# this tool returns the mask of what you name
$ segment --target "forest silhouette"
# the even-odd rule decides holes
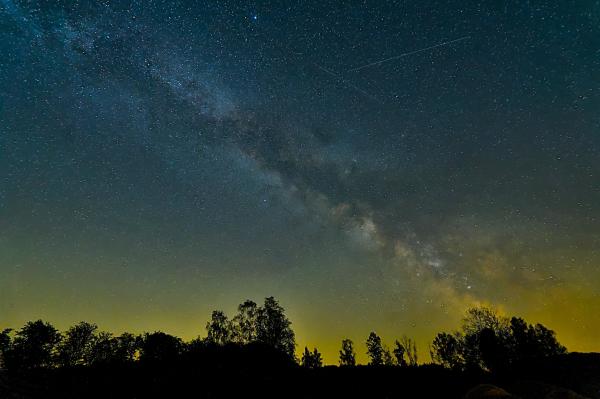
[[[206,336],[187,341],[161,331],[138,334],[124,333],[118,336],[99,330],[96,324],[81,322],[61,333],[52,324],[40,320],[28,322],[19,330],[5,329],[0,333],[0,397],[29,398],[39,397],[82,398],[189,397],[212,398],[227,397],[306,398],[345,397],[378,398],[423,397],[511,397],[534,398],[567,397],[600,397],[600,354],[568,353],[566,347],[559,343],[554,332],[541,324],[530,324],[520,317],[502,317],[493,308],[477,307],[467,310],[458,331],[440,332],[428,346],[431,363],[420,363],[417,342],[406,335],[397,338],[391,350],[374,330],[361,344],[347,338],[341,339],[338,366],[324,366],[319,349],[305,347],[300,357],[296,356],[295,334],[283,308],[274,297],[267,297],[262,305],[247,299],[238,306],[236,314],[230,319],[223,311],[215,310],[206,325]],[[363,349],[369,360],[367,365],[357,365],[356,352]]]

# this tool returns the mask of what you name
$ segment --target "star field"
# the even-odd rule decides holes
[[[423,354],[434,333],[454,327],[466,307],[483,303],[549,325],[570,350],[598,350],[600,315],[600,1],[494,3],[423,1],[332,2],[210,1],[57,2],[0,0],[0,328],[41,317],[64,327],[84,318],[112,331],[161,329],[187,338],[201,334],[211,309],[230,311],[244,299],[275,295],[288,311],[302,348],[305,344],[321,347],[327,362],[335,362],[342,337],[362,342],[373,328],[385,338],[406,334],[415,337]]]

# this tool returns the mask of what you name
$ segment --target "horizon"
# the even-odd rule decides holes
[[[355,345],[357,365],[367,365],[369,361],[365,343],[370,332],[375,332],[381,337],[384,348],[392,348],[396,340],[400,340],[404,336],[413,339],[415,338],[404,333],[387,336],[380,334],[377,328],[366,328],[364,337],[340,336],[336,347],[332,339],[330,346],[320,345],[312,340],[301,337],[296,332],[296,341],[295,356],[300,359],[305,348],[310,350],[318,349],[322,356],[324,366],[339,365],[339,353],[343,339],[350,339]],[[124,329],[116,331],[107,330],[93,320],[87,320],[83,319],[65,326],[55,325],[52,320],[40,319],[57,327],[60,332],[64,332],[69,328],[80,322],[87,322],[97,325],[99,331],[105,331],[117,336],[123,333],[131,333],[137,335],[142,335],[148,333],[163,332],[179,338],[188,343],[196,339],[207,339],[206,323],[211,320],[209,316],[198,325],[204,326],[197,334],[179,335],[161,328],[152,328],[148,330],[140,330]],[[433,362],[430,355],[430,346],[437,333],[444,332],[458,332],[463,322],[465,313],[463,317],[456,321],[456,325],[450,329],[434,333],[429,341],[421,342],[415,341],[419,358],[419,364],[425,364]],[[561,334],[550,326],[545,325],[555,332],[558,341],[565,344],[569,353],[600,353],[596,350],[572,350],[566,342],[561,340]],[[492,306],[478,305],[494,310],[501,318],[522,317],[522,315],[509,315]],[[0,325],[0,330],[8,327],[16,331],[26,323],[19,326],[10,326]],[[530,320],[525,317],[524,319],[534,325],[538,323],[545,324],[538,320]],[[231,319],[237,307],[230,312],[223,312]],[[290,327],[294,330],[295,326],[293,320]],[[27,321],[39,320],[34,318]],[[291,313],[286,310],[287,315]]]
[[[82,320],[96,323],[101,330],[139,332],[160,330],[188,340],[202,333],[212,310],[220,309],[232,316],[239,301],[275,296],[285,308],[297,337],[298,349],[318,347],[328,364],[335,363],[342,338],[354,340],[359,362],[365,362],[364,340],[375,330],[389,346],[404,334],[416,340],[422,359],[429,357],[427,346],[438,332],[455,330],[468,307],[486,305],[549,327],[570,351],[600,352],[600,91],[600,5],[596,0],[510,4],[477,4],[393,1],[340,3],[336,1],[279,2],[226,0],[215,2],[166,1],[119,3],[0,0],[0,327],[20,328],[28,320],[47,320],[62,330]]]

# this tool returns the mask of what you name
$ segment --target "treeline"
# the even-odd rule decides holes
[[[453,369],[466,370],[478,369],[501,373],[511,370],[514,366],[567,353],[567,349],[557,341],[555,332],[538,323],[534,325],[529,324],[523,319],[519,317],[501,317],[492,309],[484,307],[468,309],[460,330],[450,333],[442,332],[437,335],[430,347],[431,358],[434,362]]]
[[[486,307],[475,307],[468,310],[463,318],[460,330],[451,333],[445,332],[438,333],[429,347],[429,352],[433,363],[458,371],[488,371],[496,373],[503,373],[519,365],[530,364],[535,361],[564,354],[568,351],[556,338],[555,332],[540,324],[530,325],[522,317],[502,317],[493,309]],[[402,367],[418,365],[418,354],[416,341],[404,335],[400,340],[395,340],[393,350],[389,348],[375,332],[371,332],[365,343],[370,366],[393,366]],[[353,341],[349,339],[343,339],[339,354],[339,366],[356,366],[356,354]],[[312,351],[305,347],[301,360],[301,366],[313,368],[322,366],[322,356],[315,347]]]
[[[180,338],[160,331],[137,335],[126,333],[116,336],[108,332],[99,331],[97,325],[85,322],[81,322],[62,333],[49,323],[40,320],[26,323],[20,330],[5,329],[0,334],[0,367],[17,371],[50,368],[67,368],[87,366],[125,365],[135,363],[147,365],[158,365],[181,361],[188,362],[210,357],[213,361],[221,357],[233,358],[248,357],[261,357],[284,363],[295,359],[295,335],[283,309],[273,297],[267,297],[261,307],[249,299],[238,306],[238,312],[231,320],[221,311],[213,311],[210,320],[206,325],[207,337],[185,342]]]
[[[283,308],[273,297],[267,297],[261,307],[249,299],[240,304],[234,317],[230,318],[222,311],[213,311],[206,325],[206,336],[186,342],[179,338],[159,331],[137,335],[126,333],[116,336],[98,329],[95,324],[82,322],[61,333],[54,326],[41,320],[29,322],[19,330],[6,329],[0,332],[0,367],[15,371],[40,369],[109,366],[120,365],[163,365],[175,362],[195,363],[199,361],[225,364],[229,362],[238,363],[242,360],[250,362],[262,361],[292,366],[297,363],[306,368],[318,368],[323,365],[322,356],[318,350],[305,348],[300,360],[295,357],[295,334]],[[566,353],[566,348],[557,341],[554,332],[540,324],[532,325],[517,317],[507,318],[499,316],[493,309],[478,307],[467,311],[460,330],[452,333],[438,333],[430,347],[432,361],[447,368],[463,371],[472,369],[501,372],[522,361],[537,359]],[[391,350],[375,332],[371,332],[365,342],[368,366],[395,367],[417,366],[418,362],[417,344],[414,340],[406,336],[396,340]],[[344,338],[339,353],[339,365],[345,367],[357,366],[354,342]]]

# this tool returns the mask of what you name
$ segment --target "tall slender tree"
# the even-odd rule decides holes
[[[407,364],[405,357],[406,350],[402,344],[397,340],[395,342],[395,347],[393,351],[394,356],[396,360],[396,364],[399,366],[406,366]]]
[[[353,345],[353,341],[349,339],[344,339],[342,342],[342,346],[339,352],[339,362],[340,366],[355,366],[356,364],[355,351]]]
[[[366,342],[367,349],[367,353],[370,359],[369,365],[375,366],[379,366],[383,364],[383,349],[381,339],[375,332],[371,332]]]
[[[407,359],[408,366],[416,366],[418,363],[418,356],[416,343],[417,342],[405,335],[401,339],[401,344],[405,350],[405,354]]]

